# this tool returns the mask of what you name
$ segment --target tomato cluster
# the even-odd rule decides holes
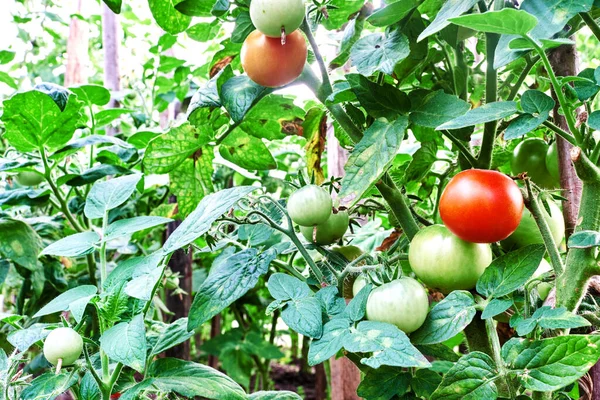
[[[253,0],[250,5],[250,14],[252,22],[257,29],[247,37],[241,50],[241,63],[246,73],[255,83],[267,87],[279,87],[291,83],[301,75],[308,53],[305,39],[298,29],[304,20],[305,7],[302,0]]]
[[[290,195],[287,204],[288,213],[293,222],[300,226],[300,231],[307,241],[320,245],[330,245],[340,240],[346,232],[349,226],[349,215],[347,211],[333,209],[333,203],[330,194],[322,187],[315,185],[307,185],[298,190]]]
[[[558,153],[555,141],[550,147],[543,139],[537,138],[528,138],[523,141],[514,149],[511,160],[511,170],[514,175],[526,172],[533,182],[544,188],[556,188],[559,184],[558,161]]]

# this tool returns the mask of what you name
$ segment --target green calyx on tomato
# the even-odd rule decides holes
[[[366,318],[371,321],[386,322],[394,325],[406,333],[413,332],[423,325],[428,313],[429,305],[427,293],[423,286],[419,282],[412,278],[408,277],[403,277],[380,286],[372,290],[367,301],[366,314]]]
[[[500,172],[488,170],[471,169],[463,171],[452,178],[444,190],[440,199],[439,208],[441,219],[449,230],[463,240],[475,243],[492,243],[505,239],[516,230],[520,222],[524,205],[524,201],[520,189],[514,181]]]
[[[533,244],[543,244],[544,242],[537,224],[529,210],[525,207],[520,224],[515,231],[506,239],[501,242],[503,248],[509,251]],[[545,207],[541,207],[543,216],[549,227],[556,244],[560,245],[565,237],[565,225],[561,209],[554,201],[547,201],[551,213],[547,212]]]
[[[28,171],[19,172],[15,177],[17,183],[22,186],[36,186],[40,184],[44,180],[44,176],[37,172]]]
[[[479,278],[492,261],[492,251],[490,245],[467,242],[456,236],[443,225],[432,225],[419,231],[412,240],[409,250],[409,262],[413,271],[419,279],[429,287],[437,289],[446,294],[454,290],[466,290],[474,288]]]
[[[290,217],[294,223],[304,227],[312,227],[326,222],[332,214],[333,201],[326,189],[316,185],[308,185],[299,189],[290,195],[287,204],[287,210]]]
[[[511,171],[515,175],[526,172],[533,182],[545,188],[554,188],[558,186],[558,179],[551,174],[547,166],[547,155],[550,149],[546,142],[542,139],[538,138],[527,138],[517,145],[513,152],[511,160]],[[553,172],[556,173],[558,169],[558,164]],[[549,164],[552,164],[552,159]]]
[[[62,360],[62,366],[68,366],[73,364],[81,355],[83,348],[83,339],[76,331],[71,328],[65,327],[60,327],[50,332],[44,342],[43,351],[45,357],[51,364],[56,365]]]
[[[303,21],[305,16],[305,6],[303,0],[253,0],[250,4],[250,15],[252,22],[257,29],[265,35],[270,37],[279,38],[282,34],[282,30],[289,34],[299,28]]]
[[[330,245],[340,240],[346,232],[348,228],[350,219],[347,211],[339,211],[336,213],[332,213],[324,223],[313,226],[300,226],[300,231],[308,242],[320,245]]]

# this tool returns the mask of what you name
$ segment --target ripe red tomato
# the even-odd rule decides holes
[[[441,218],[450,231],[464,240],[476,243],[493,243],[504,239],[514,232],[520,223],[524,206],[523,198],[519,188],[514,181],[500,172],[485,170],[472,169],[464,171],[456,175],[448,184],[441,196],[439,208]]]
[[[301,74],[307,57],[307,46],[304,38],[300,31],[295,31],[287,36],[285,45],[281,45],[281,39],[269,37],[256,30],[249,35],[245,41],[241,50],[241,63],[246,73],[255,83],[267,87],[279,87],[290,83],[297,79]]]

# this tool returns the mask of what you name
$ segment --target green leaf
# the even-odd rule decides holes
[[[446,130],[457,129],[498,120],[516,113],[517,109],[516,102],[512,101],[499,101],[497,102],[488,103],[480,107],[470,110],[464,115],[447,122],[436,128],[438,130]]]
[[[276,273],[271,275],[267,284],[267,287],[272,297],[277,300],[295,300],[310,296],[312,293],[309,287],[305,282],[286,274],[280,273]]]
[[[41,340],[45,338],[50,332],[50,331],[46,329],[50,324],[45,324],[37,323],[32,325],[25,329],[20,329],[9,333],[7,337],[7,341],[18,350],[21,352],[27,351],[32,345]]]
[[[311,341],[308,356],[308,361],[309,365],[313,366],[324,362],[335,355],[343,346],[343,344],[350,332],[350,320],[343,318],[336,318],[326,323],[323,327],[322,336],[318,339],[314,339]]]
[[[377,369],[369,369],[357,389],[357,394],[362,398],[369,400],[388,400],[402,396],[408,392],[410,388],[412,378],[410,373],[402,370],[401,368],[384,366]]]
[[[597,361],[600,356],[598,349],[600,341],[600,336],[572,335],[556,337],[535,341],[513,338],[502,347],[502,356],[510,369],[515,371],[520,381],[526,389],[538,391],[554,391],[564,387],[575,381],[585,374]]]
[[[469,292],[463,291],[453,291],[439,303],[435,305],[429,313],[423,325],[411,335],[412,342],[416,344],[434,344],[443,342],[455,336],[464,330],[467,325],[470,324],[476,312],[473,296]]]
[[[206,17],[211,17],[211,11],[216,1],[217,0],[185,0],[179,2],[175,6],[176,10],[185,15],[191,16]]]
[[[410,101],[407,95],[392,85],[385,83],[382,85],[372,82],[364,76],[356,74],[350,74],[345,76],[358,100],[365,109],[369,115],[375,118],[385,118],[392,120],[402,113],[408,112],[410,108]]]
[[[178,214],[183,217],[189,215],[206,195],[214,191],[212,183],[213,163],[214,155],[208,146],[199,151],[201,155],[196,154],[196,160],[191,159],[187,159],[175,169],[169,173],[171,185],[171,189],[177,197]]]
[[[494,361],[487,355],[480,352],[472,352],[462,357],[448,372],[444,377],[440,385],[432,395],[431,400],[443,399],[446,400],[480,400],[478,399],[495,400],[498,396],[498,392],[493,379],[498,375]]]
[[[568,248],[589,248],[596,247],[600,246],[600,232],[585,230],[574,233],[569,237],[568,244]]]
[[[220,191],[204,197],[197,207],[168,238],[163,247],[163,252],[168,254],[191,243],[209,230],[213,223],[240,200],[248,195],[257,188],[249,186],[241,186]]]
[[[32,317],[35,318],[51,314],[68,310],[72,313],[75,320],[79,323],[82,318],[87,305],[97,292],[96,286],[90,285],[82,285],[69,290],[61,294],[48,303]]]
[[[491,318],[504,312],[510,308],[513,304],[513,299],[496,299],[494,298],[488,303],[483,312],[481,316],[482,319],[486,319]]]
[[[82,127],[82,102],[78,100],[76,96],[69,96],[63,112],[50,95],[38,90],[32,90],[16,94],[9,99],[4,101],[4,111],[1,119],[4,123],[6,130],[3,137],[20,152],[27,152],[38,150],[44,145],[51,150],[59,148],[69,141],[77,128]]]
[[[407,38],[399,29],[391,32],[388,36],[382,33],[377,33],[371,34],[362,38],[355,43],[352,48],[350,58],[352,63],[362,75],[369,76],[378,71],[391,75],[396,64],[407,57],[410,53],[409,43]]]
[[[600,87],[595,80],[595,70],[591,68],[586,68],[578,74],[578,77],[586,78],[591,81],[580,81],[578,80],[573,82],[573,86],[577,95],[578,99],[581,101],[585,101],[590,99],[594,96],[600,91]]]
[[[538,23],[537,18],[525,11],[511,8],[505,8],[499,11],[490,11],[480,14],[475,14],[465,15],[449,19],[450,22],[464,27],[483,32],[513,35],[525,35],[535,28]]]
[[[333,317],[342,314],[346,308],[346,304],[345,299],[339,296],[337,287],[332,285],[320,289],[315,295],[321,302],[322,306],[322,310],[325,315]]]
[[[144,320],[143,314],[138,314],[129,322],[123,322],[116,325],[104,332],[100,339],[100,346],[112,360],[119,362],[139,372],[143,372],[146,361],[146,342]]]
[[[198,396],[210,399],[225,400],[243,400],[247,399],[245,392],[239,385],[226,375],[210,367],[188,361],[171,358],[160,358],[153,362],[148,371],[146,379],[126,392],[120,400],[133,400],[138,399],[137,395],[142,390],[151,386],[157,387],[164,392],[174,392],[186,397]]]
[[[152,300],[152,295],[154,287],[156,286],[163,273],[164,266],[156,267],[152,261],[147,263],[142,263],[133,271],[131,276],[132,280],[127,283],[125,289],[125,293],[129,296],[144,301],[148,301]]]
[[[206,42],[215,38],[220,31],[221,27],[217,20],[209,23],[199,23],[192,26],[187,29],[186,32],[191,39],[200,42]]]
[[[162,0],[148,0],[149,7],[154,18],[158,25],[167,32],[174,35],[185,31],[188,27],[191,21],[191,17],[183,14],[175,8],[175,2],[178,0],[170,0],[166,1]]]
[[[366,312],[367,301],[373,287],[371,284],[366,284],[356,295],[349,303],[344,311],[344,315],[348,317],[352,322],[360,321],[365,316]]]
[[[248,400],[302,400],[302,398],[296,393],[288,391],[259,391],[248,395]]]
[[[103,106],[109,103],[111,96],[110,91],[102,86],[98,85],[90,84],[76,86],[69,89],[78,96],[82,100],[90,104],[98,105],[99,106]]]
[[[87,197],[84,211],[86,216],[91,219],[101,218],[109,211],[123,204],[134,193],[137,183],[141,180],[142,174],[134,174],[112,179],[108,181],[95,182]]]
[[[322,319],[321,302],[315,297],[305,297],[300,299],[292,299],[287,302],[281,314],[281,317],[286,324],[292,329],[301,334],[313,338],[318,338],[322,336],[323,324]]]
[[[337,56],[330,62],[330,68],[333,69],[339,68],[347,62],[350,56],[350,52],[353,45],[359,40],[364,28],[365,19],[359,14],[358,16],[347,23],[344,29],[343,36],[341,40],[340,49]]]
[[[437,158],[437,143],[433,141],[426,141],[421,143],[421,147],[412,155],[412,159],[405,170],[404,182],[411,182],[423,180],[427,174],[431,169]]]
[[[67,156],[76,153],[76,151],[87,146],[103,144],[112,144],[125,149],[133,149],[133,146],[126,142],[116,137],[99,135],[92,135],[74,140],[65,146],[54,152],[49,158],[55,160],[61,160]]]
[[[225,159],[247,170],[268,170],[277,168],[277,163],[264,142],[260,139],[250,135],[240,129],[236,129],[225,138],[219,147],[219,153]]]
[[[477,0],[449,0],[444,2],[444,3],[433,21],[419,36],[417,40],[420,41],[440,31],[450,24],[449,19],[463,14],[470,10],[477,2]]]
[[[600,111],[595,111],[590,114],[588,118],[587,123],[590,128],[594,130],[600,130]]]
[[[19,87],[17,81],[7,73],[3,71],[0,71],[0,82],[4,83],[11,88],[17,90]]]
[[[438,387],[442,381],[442,377],[434,371],[429,369],[420,369],[416,371],[416,372],[411,381],[411,386],[416,395],[422,398],[430,399],[433,393]]]
[[[19,170],[23,170],[29,167],[38,165],[38,163],[34,161],[21,161],[5,159],[0,158],[0,172],[9,171]],[[31,169],[26,169],[29,170]]]
[[[153,228],[157,226],[165,224],[172,221],[172,219],[168,218],[148,216],[141,216],[127,219],[119,220],[109,225],[105,233],[104,241],[109,241],[117,238],[129,236],[136,232],[147,229]]]
[[[243,43],[249,34],[256,29],[253,24],[250,16],[249,12],[243,11],[237,16],[234,29],[231,35],[231,39],[232,43]]]
[[[103,127],[110,124],[121,117],[121,116],[133,113],[137,111],[130,109],[117,108],[113,109],[102,110],[95,114],[95,118],[96,116],[95,122],[97,128]]]
[[[549,116],[549,112],[546,112],[541,115],[536,116],[529,114],[522,114],[520,115],[512,121],[505,132],[504,137],[505,140],[510,140],[514,139],[519,138],[532,131],[536,129],[540,126],[547,120]]]
[[[521,98],[521,106],[526,113],[535,114],[543,114],[552,111],[555,105],[555,101],[549,96],[537,90],[528,90],[524,92]]]
[[[133,277],[134,271],[144,269],[149,271],[155,269],[159,264],[163,257],[163,255],[159,252],[158,252],[145,256],[130,258],[124,261],[119,262],[115,268],[110,273],[104,283],[104,288],[106,292],[110,292],[114,289],[118,287],[123,283],[129,280]]]
[[[567,311],[567,309],[562,307],[554,309],[547,306],[539,307],[530,318],[520,320],[516,327],[517,332],[519,336],[525,336],[532,332],[535,328],[537,326],[544,329],[569,329],[582,327],[592,325],[585,318]]]
[[[100,389],[91,372],[87,371],[83,377],[80,384],[79,393],[79,400],[101,400],[101,393]]]
[[[121,174],[126,174],[130,172],[128,169],[118,166],[107,164],[99,164],[83,172],[81,175],[71,174],[61,176],[57,181],[58,186],[64,184],[71,186],[83,186],[97,181],[108,176],[111,176]]]
[[[396,23],[405,17],[415,8],[419,5],[419,1],[415,0],[405,0],[392,3],[375,12],[368,17],[367,20],[371,25],[378,27],[383,27],[395,24]]]
[[[95,232],[89,231],[68,236],[55,242],[43,249],[40,255],[48,255],[72,257],[78,257],[93,253],[100,240],[100,236]]]
[[[447,94],[440,90],[430,94],[425,98],[420,106],[410,114],[410,119],[412,123],[422,126],[434,128],[465,114],[470,108],[469,104],[456,96]]]
[[[10,260],[31,270],[36,269],[38,264],[38,255],[42,248],[42,240],[35,230],[34,230],[26,223],[22,221],[13,219],[6,219],[0,218],[0,254],[5,258]]]
[[[119,14],[121,11],[122,4],[122,0],[103,0],[103,1],[115,14]]]
[[[513,252],[508,253],[494,260],[486,269],[477,282],[477,292],[487,297],[501,297],[509,294],[525,284],[538,267],[546,251],[545,246],[540,244],[535,244],[524,247]]]
[[[47,373],[39,376],[29,383],[22,392],[19,398],[23,400],[53,400],[61,394],[67,391],[78,382],[78,375],[68,373],[54,374],[52,371]]]
[[[384,365],[390,366],[427,368],[432,366],[423,355],[411,344],[409,339],[406,334],[393,325],[381,322],[365,321],[361,321],[356,327],[351,329],[351,335],[346,336],[344,343],[344,347],[347,351],[357,353],[373,353],[371,357],[361,359],[361,363],[372,368],[378,368]]]
[[[248,249],[235,254],[212,267],[208,277],[197,291],[189,313],[188,329],[192,330],[198,327],[220,312],[245,294],[257,284],[260,277],[267,272],[270,262],[276,258],[276,251],[269,250],[259,255],[257,249]]]
[[[235,76],[229,79],[222,85],[220,93],[221,102],[230,115],[234,122],[240,122],[255,102],[267,89],[255,83],[246,75]]]
[[[563,45],[574,45],[575,42],[567,38],[557,38],[555,39],[534,39],[538,44],[541,47],[545,50],[547,50],[562,46]],[[509,48],[513,50],[533,50],[534,48],[533,44],[527,39],[521,37],[513,40],[509,43]]]
[[[16,190],[5,190],[0,193],[0,205],[11,206],[17,205],[40,206],[45,205],[49,201],[50,195],[50,190],[46,189],[20,189]]]
[[[150,356],[158,355],[163,352],[186,341],[194,335],[194,331],[188,331],[187,327],[188,325],[188,318],[179,318],[171,324],[164,326],[152,348]]]
[[[1,50],[0,53],[0,64],[6,64],[11,62],[15,57],[16,53],[12,51],[5,50]]]
[[[339,197],[343,202],[356,203],[363,195],[386,171],[392,165],[394,158],[399,150],[408,125],[408,117],[401,116],[391,123],[383,119],[376,120],[365,132],[363,137],[353,150],[346,165],[346,174],[341,182],[342,187]]]
[[[270,140],[281,139],[294,134],[301,134],[296,127],[300,120],[304,119],[307,113],[301,108],[295,105],[293,98],[276,95],[268,95],[263,98],[254,106],[250,110],[245,116],[241,124],[236,130],[240,129],[248,134],[257,138]]]

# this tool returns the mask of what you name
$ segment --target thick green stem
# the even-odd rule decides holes
[[[376,184],[377,188],[390,207],[391,211],[397,219],[404,232],[410,240],[411,240],[419,230],[419,227],[416,222],[405,199],[405,197],[395,185],[391,179],[384,176],[384,179]]]
[[[468,87],[469,69],[466,63],[465,58],[465,45],[463,40],[455,48],[456,67],[455,82],[458,91],[457,96],[466,102],[468,99]]]
[[[532,192],[530,180],[526,178],[525,182],[527,191],[526,202],[526,206],[530,211],[539,229],[553,267],[554,271],[557,276],[563,273],[565,268],[555,241],[549,226],[544,216],[542,208],[537,198]]]
[[[550,121],[546,120],[543,124],[545,126],[567,141],[571,144],[575,146],[577,145],[575,138],[568,132],[562,129],[558,126]]]
[[[589,278],[594,275],[600,274],[600,270],[595,255],[595,248],[570,248],[567,256],[565,272],[557,277],[556,286],[556,306],[564,307],[571,311],[576,311],[586,291]],[[572,156],[578,175],[583,180],[583,189],[578,220],[580,224],[576,227],[576,232],[584,230],[598,231],[600,227],[600,207],[598,207],[598,199],[600,199],[600,171],[583,153],[580,149],[574,149]]]
[[[471,352],[479,351],[489,355],[493,355],[493,350],[487,330],[485,321],[481,319],[481,312],[477,312],[472,322],[465,328],[464,332],[469,350]]]
[[[485,320],[486,331],[489,338],[492,350],[492,356],[497,367],[500,372],[504,376],[502,380],[498,381],[498,389],[502,392],[508,392],[511,399],[516,399],[516,394],[509,380],[504,362],[501,355],[501,346],[493,317]]]
[[[589,13],[585,12],[587,13],[580,13],[580,15],[583,20],[592,32],[597,39],[600,40],[600,27]]]

